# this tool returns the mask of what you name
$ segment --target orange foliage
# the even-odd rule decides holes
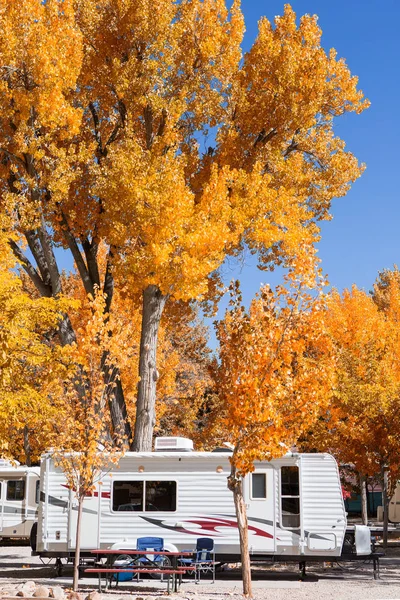
[[[254,461],[270,459],[284,455],[301,435],[311,427],[326,406],[330,397],[334,363],[330,341],[326,329],[323,296],[308,293],[301,282],[291,280],[289,289],[281,286],[274,293],[267,285],[262,289],[259,296],[252,301],[248,314],[241,305],[239,296],[234,297],[233,306],[219,326],[218,333],[220,344],[220,364],[217,374],[217,389],[222,400],[223,418],[221,424],[223,438],[234,446],[232,465],[237,475],[243,475],[254,469]]]
[[[59,423],[60,407],[53,395],[66,373],[65,354],[57,342],[55,333],[60,319],[60,313],[71,307],[73,303],[64,299],[40,298],[32,297],[24,291],[22,284],[15,271],[15,259],[7,242],[7,238],[0,226],[0,450],[1,454],[26,464],[37,461],[40,455],[49,444],[53,423]]]
[[[351,153],[344,151],[344,142],[333,135],[333,119],[351,111],[360,112],[368,105],[343,60],[323,50],[315,17],[304,16],[297,27],[294,11],[287,5],[283,16],[276,19],[274,27],[267,19],[261,19],[258,37],[241,65],[241,43],[244,27],[238,1],[228,11],[223,0],[148,1],[82,0],[64,2],[29,0],[17,3],[8,0],[1,22],[0,54],[2,58],[0,151],[6,160],[2,161],[2,204],[11,208],[17,207],[15,227],[23,234],[25,227],[52,225],[55,240],[72,249],[71,237],[96,245],[101,238],[114,248],[113,258],[121,274],[129,278],[129,293],[153,283],[179,300],[207,294],[206,278],[244,241],[266,261],[295,261],[299,269],[312,268],[308,255],[318,235],[317,219],[326,218],[331,198],[343,195],[362,170]],[[216,145],[203,155],[197,141],[199,133],[207,137],[209,127],[217,128]]]
[[[274,23],[261,19],[258,36],[249,52],[242,57],[243,18],[238,0],[228,10],[226,0],[46,0],[6,0],[0,16],[0,209],[13,217],[10,228],[20,236],[13,252],[41,295],[57,297],[63,291],[54,247],[60,245],[71,252],[87,295],[100,286],[99,246],[103,241],[107,246],[106,312],[112,299],[111,288],[136,301],[151,285],[155,296],[183,301],[209,297],[215,290],[215,273],[228,255],[240,253],[245,245],[258,255],[263,268],[282,262],[305,278],[312,277],[315,260],[314,244],[319,238],[318,220],[328,218],[331,199],[342,196],[364,168],[333,133],[334,120],[348,112],[361,113],[368,105],[344,61],[321,47],[321,32],[314,17],[304,15],[297,26],[295,14],[288,4]],[[71,344],[77,337],[66,314],[59,325],[62,344]],[[147,410],[152,423],[153,395]],[[155,382],[157,373],[147,373],[148,381]],[[26,241],[32,255],[23,252]],[[119,410],[125,400],[118,394]]]
[[[400,453],[398,419],[400,407],[400,336],[399,327],[400,305],[400,288],[397,274],[388,272],[385,277],[384,298],[378,281],[375,291],[376,303],[371,296],[353,286],[351,291],[346,290],[341,297],[337,292],[332,292],[328,303],[327,322],[335,351],[337,365],[335,386],[328,412],[313,433],[310,443],[318,448],[331,450],[341,463],[352,463],[360,473],[371,475],[380,474],[382,466],[386,464],[390,467],[393,483],[400,477]]]

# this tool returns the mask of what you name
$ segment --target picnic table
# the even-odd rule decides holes
[[[84,573],[97,573],[99,578],[99,590],[101,593],[102,587],[102,575],[105,574],[105,588],[110,587],[113,576],[117,574],[116,581],[116,586],[118,583],[118,574],[125,573],[130,573],[137,574],[141,573],[166,575],[168,594],[170,590],[170,580],[172,580],[172,588],[174,592],[178,592],[178,586],[182,580],[182,575],[194,568],[190,566],[180,566],[178,563],[180,558],[189,557],[193,557],[193,552],[186,551],[146,550],[128,550],[121,548],[117,549],[113,549],[98,549],[90,551],[96,556],[96,562],[100,563],[102,558],[107,560],[104,563],[92,568],[86,568]],[[117,558],[123,556],[132,556],[132,565],[128,567],[115,565]],[[169,559],[171,565],[163,565],[154,559],[149,558],[152,556],[157,557],[161,556]]]

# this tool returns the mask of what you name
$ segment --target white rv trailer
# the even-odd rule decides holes
[[[5,459],[0,459],[0,539],[15,538],[29,538],[33,523],[37,520],[37,516],[39,500],[39,475],[40,469],[36,467],[32,467],[22,466],[17,463],[13,464]]]
[[[195,547],[197,538],[208,537],[214,538],[216,557],[223,562],[240,559],[239,539],[232,494],[227,487],[227,478],[230,472],[229,454],[225,451],[202,452],[188,451],[191,441],[180,438],[157,438],[155,452],[128,452],[121,458],[119,466],[104,475],[92,495],[84,500],[81,542],[83,552],[102,548],[135,549],[137,538],[144,536],[163,537],[166,550],[180,550]],[[336,460],[330,454],[300,454],[294,453],[270,462],[258,462],[253,473],[244,478],[243,487],[249,522],[249,546],[253,560],[274,555],[282,557],[289,556],[340,556],[346,529],[346,516]],[[48,453],[41,458],[41,494],[35,550],[40,556],[71,557],[75,549],[77,505],[73,490],[68,489],[63,472],[54,465],[52,454]]]

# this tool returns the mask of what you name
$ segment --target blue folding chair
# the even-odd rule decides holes
[[[196,545],[195,570],[195,578],[197,583],[200,583],[201,573],[211,573],[213,583],[215,583],[215,561],[214,540],[210,538],[198,538]]]
[[[143,550],[160,551],[164,551],[164,539],[157,537],[143,537],[137,539],[137,550]],[[140,557],[137,561],[138,564],[151,563],[155,563],[159,566],[169,566],[170,562],[169,558],[163,555],[151,554],[147,556]],[[138,580],[140,579],[140,575],[138,572]],[[161,579],[163,579],[163,575],[161,575]]]
[[[195,582],[199,583],[201,579],[201,574],[210,573],[212,574],[212,580],[215,584],[215,567],[216,563],[215,561],[214,540],[210,538],[197,538],[196,547],[193,553],[193,558],[181,558],[179,562],[183,566],[188,567],[192,567],[195,578]]]

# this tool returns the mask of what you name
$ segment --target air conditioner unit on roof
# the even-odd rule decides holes
[[[189,439],[180,437],[160,437],[155,439],[155,451],[167,451],[184,452],[188,452],[193,451],[193,441]]]
[[[0,469],[11,469],[20,465],[21,464],[17,461],[11,462],[10,460],[2,458],[0,458]]]

